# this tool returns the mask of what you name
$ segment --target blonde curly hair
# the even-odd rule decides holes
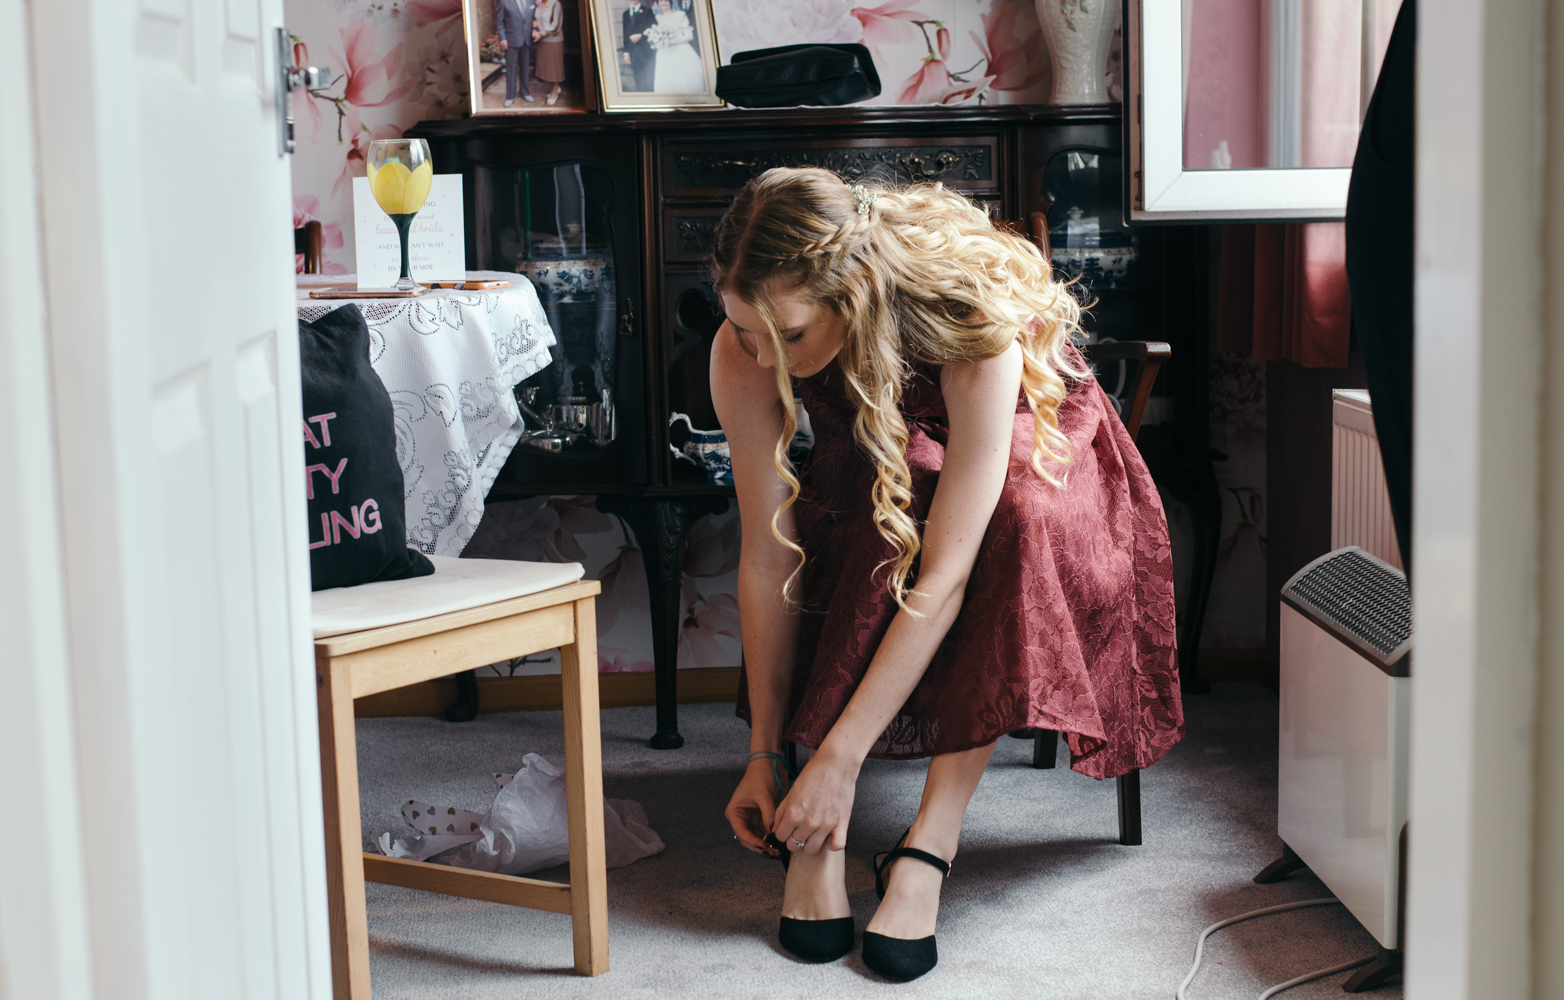
[[[764,320],[779,360],[788,354],[767,299],[776,292],[794,292],[809,303],[827,306],[845,318],[847,339],[836,359],[857,412],[853,434],[878,471],[872,488],[873,520],[880,535],[893,546],[889,590],[904,609],[908,578],[921,547],[919,527],[907,512],[913,498],[907,457],[908,430],[898,406],[911,361],[939,365],[997,357],[1019,339],[1024,357],[1022,384],[1036,427],[1031,466],[1043,480],[1060,487],[1072,457],[1071,444],[1059,429],[1057,411],[1068,390],[1067,380],[1091,377],[1068,348],[1079,329],[1080,305],[1029,241],[996,228],[981,207],[939,184],[888,186],[849,185],[833,172],[817,168],[772,168],[750,181],[731,205],[714,231],[713,270],[717,288],[754,306]],[[804,563],[804,550],[781,533],[778,519],[799,498],[800,484],[787,453],[797,425],[786,363],[776,366],[777,389],[783,402],[784,428],[774,452],[775,467],[792,492],[771,518],[773,535],[800,556],[783,592],[788,594]],[[1064,466],[1056,477],[1044,460]]]

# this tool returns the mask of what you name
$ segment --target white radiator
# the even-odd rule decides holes
[[[1331,549],[1354,545],[1398,569],[1404,569],[1398,545],[1368,391],[1338,389],[1333,392],[1333,457],[1331,535]]]
[[[1404,574],[1354,546],[1329,553],[1301,569],[1282,590],[1278,826],[1280,838],[1329,888],[1386,950],[1398,950],[1403,831],[1407,816],[1408,712],[1410,649],[1410,604]]]

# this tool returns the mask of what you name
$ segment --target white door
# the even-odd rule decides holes
[[[50,0],[29,5],[65,582],[94,996],[101,998],[327,998],[330,988],[308,585],[288,161],[279,153],[274,28],[282,24],[282,0]]]

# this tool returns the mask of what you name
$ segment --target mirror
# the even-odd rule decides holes
[[[1129,0],[1126,11],[1128,147],[1133,168],[1127,177],[1129,216],[1134,221],[1225,220],[1229,221],[1326,220],[1342,218],[1358,131],[1401,0]]]

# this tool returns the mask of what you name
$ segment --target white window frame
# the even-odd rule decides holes
[[[1183,29],[1181,0],[1126,0],[1127,144],[1131,167],[1126,173],[1128,214],[1131,222],[1205,220],[1220,221],[1330,221],[1344,218],[1351,168],[1277,168],[1222,170],[1185,170],[1183,164],[1184,89],[1182,47]]]

